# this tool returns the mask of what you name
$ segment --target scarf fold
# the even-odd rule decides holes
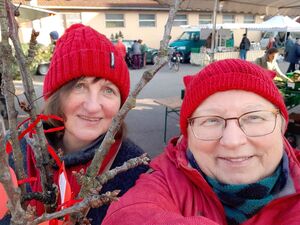
[[[230,184],[225,184],[205,175],[201,170],[190,151],[188,151],[187,154],[188,160],[192,167],[196,169],[201,173],[217,195],[221,202],[224,207],[228,224],[233,225],[237,225],[242,223],[250,218],[256,214],[262,208],[274,199],[274,195],[275,195],[282,190],[286,183],[287,179],[286,175],[283,170],[282,161],[280,163],[277,168],[272,175],[260,180],[255,183],[234,185]]]

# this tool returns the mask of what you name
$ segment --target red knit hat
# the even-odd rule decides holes
[[[46,99],[62,86],[72,80],[85,76],[98,77],[106,79],[110,81],[116,85],[120,91],[122,104],[125,101],[129,93],[130,83],[129,72],[126,64],[123,58],[116,50],[112,43],[107,38],[90,27],[79,24],[75,24],[66,30],[63,36],[57,41],[54,54],[51,60],[51,63],[47,74],[44,80],[43,96]]]
[[[214,93],[229,90],[243,90],[256,93],[275,105],[280,111],[286,121],[288,121],[288,113],[282,96],[273,81],[275,75],[274,72],[264,69],[252,63],[238,59],[227,59],[214,62],[206,67],[194,76],[188,76],[184,77],[184,82],[186,88],[180,114],[180,122],[181,132],[185,137],[187,134],[188,120],[199,105],[207,98]]]

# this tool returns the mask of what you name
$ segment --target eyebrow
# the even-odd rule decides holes
[[[214,108],[209,108],[197,111],[197,116],[200,116],[205,115],[209,113],[212,115],[217,115],[226,113],[226,112],[223,108],[219,107],[212,107]],[[245,113],[258,110],[266,110],[270,108],[266,105],[258,104],[250,104],[240,109],[241,113]]]

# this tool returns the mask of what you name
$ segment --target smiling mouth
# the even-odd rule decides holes
[[[219,157],[219,159],[224,160],[227,162],[232,163],[240,163],[245,162],[250,159],[254,157],[255,156],[247,156],[245,157]]]
[[[79,115],[78,117],[81,119],[91,122],[97,122],[101,120],[101,117],[91,117]]]

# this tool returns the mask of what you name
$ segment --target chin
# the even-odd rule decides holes
[[[226,179],[221,180],[222,183],[234,185],[245,184],[250,184],[255,183],[261,179],[257,176],[253,177],[248,176],[248,177],[245,175],[238,175],[240,176],[229,177]]]
[[[79,137],[78,136],[78,141],[89,143],[91,143],[97,139],[100,135],[97,136],[93,134],[94,135],[86,135]]]

